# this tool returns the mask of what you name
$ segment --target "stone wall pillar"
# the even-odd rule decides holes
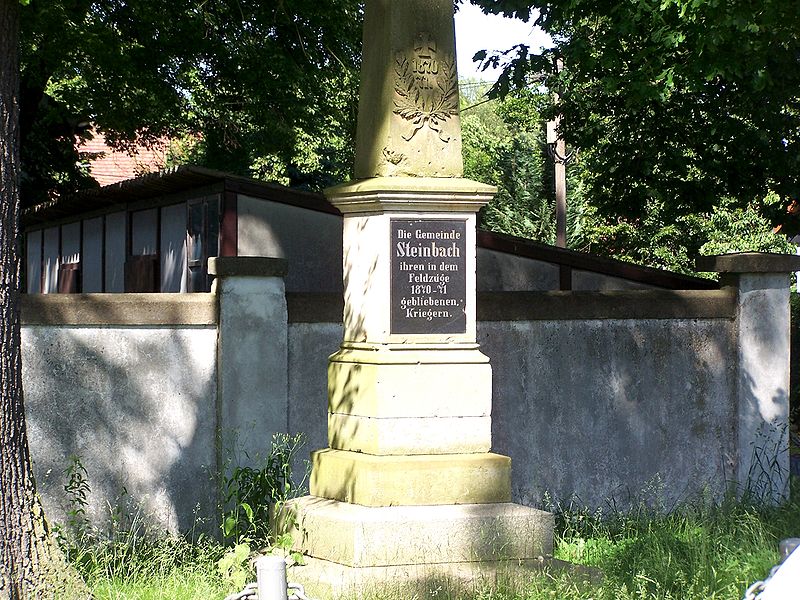
[[[218,372],[218,390],[217,409],[219,438],[220,468],[224,469],[229,458],[236,464],[251,464],[258,456],[263,457],[269,449],[272,434],[288,430],[288,370],[287,349],[288,321],[284,282],[287,266],[285,259],[260,257],[218,257],[209,259],[209,273],[216,276],[215,290],[219,297]]]
[[[735,365],[738,408],[737,438],[734,477],[739,492],[753,494],[768,501],[779,502],[788,497],[788,480],[789,466],[788,433],[790,357],[790,273],[800,268],[800,256],[757,253],[739,253],[698,258],[698,270],[722,273],[722,285],[733,286],[737,294],[735,338],[737,360]]]

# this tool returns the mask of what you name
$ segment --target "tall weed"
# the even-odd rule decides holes
[[[230,475],[224,478],[222,485],[223,504],[221,529],[225,539],[237,543],[267,545],[276,541],[270,527],[272,516],[281,504],[304,493],[309,468],[307,464],[299,484],[295,482],[293,468],[297,455],[306,443],[304,434],[290,435],[279,433],[273,436],[269,452],[264,459],[255,458],[256,466],[234,466]]]

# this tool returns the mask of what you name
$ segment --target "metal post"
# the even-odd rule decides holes
[[[286,568],[286,562],[284,558],[279,556],[260,556],[256,562],[256,569],[258,589],[258,600],[288,600]]]

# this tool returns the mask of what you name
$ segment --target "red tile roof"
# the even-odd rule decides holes
[[[105,186],[122,181],[131,179],[144,174],[159,171],[165,167],[168,144],[167,139],[161,140],[151,147],[137,145],[131,152],[115,150],[106,144],[105,137],[102,133],[92,130],[93,138],[79,146],[79,152],[84,153],[99,154],[98,157],[89,161],[91,175],[101,186]]]

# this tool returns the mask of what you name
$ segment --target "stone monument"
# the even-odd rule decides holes
[[[354,586],[470,575],[504,560],[533,560],[552,551],[552,515],[511,503],[511,460],[491,452],[491,365],[476,343],[476,212],[493,198],[494,187],[463,179],[452,0],[367,0],[354,181],[325,190],[327,198],[344,214],[343,257],[345,306],[343,343],[330,358],[328,374],[329,448],[312,453],[311,495],[290,503],[296,518],[295,544],[311,557],[310,566],[297,569],[291,576],[307,584],[312,595],[332,598]]]

